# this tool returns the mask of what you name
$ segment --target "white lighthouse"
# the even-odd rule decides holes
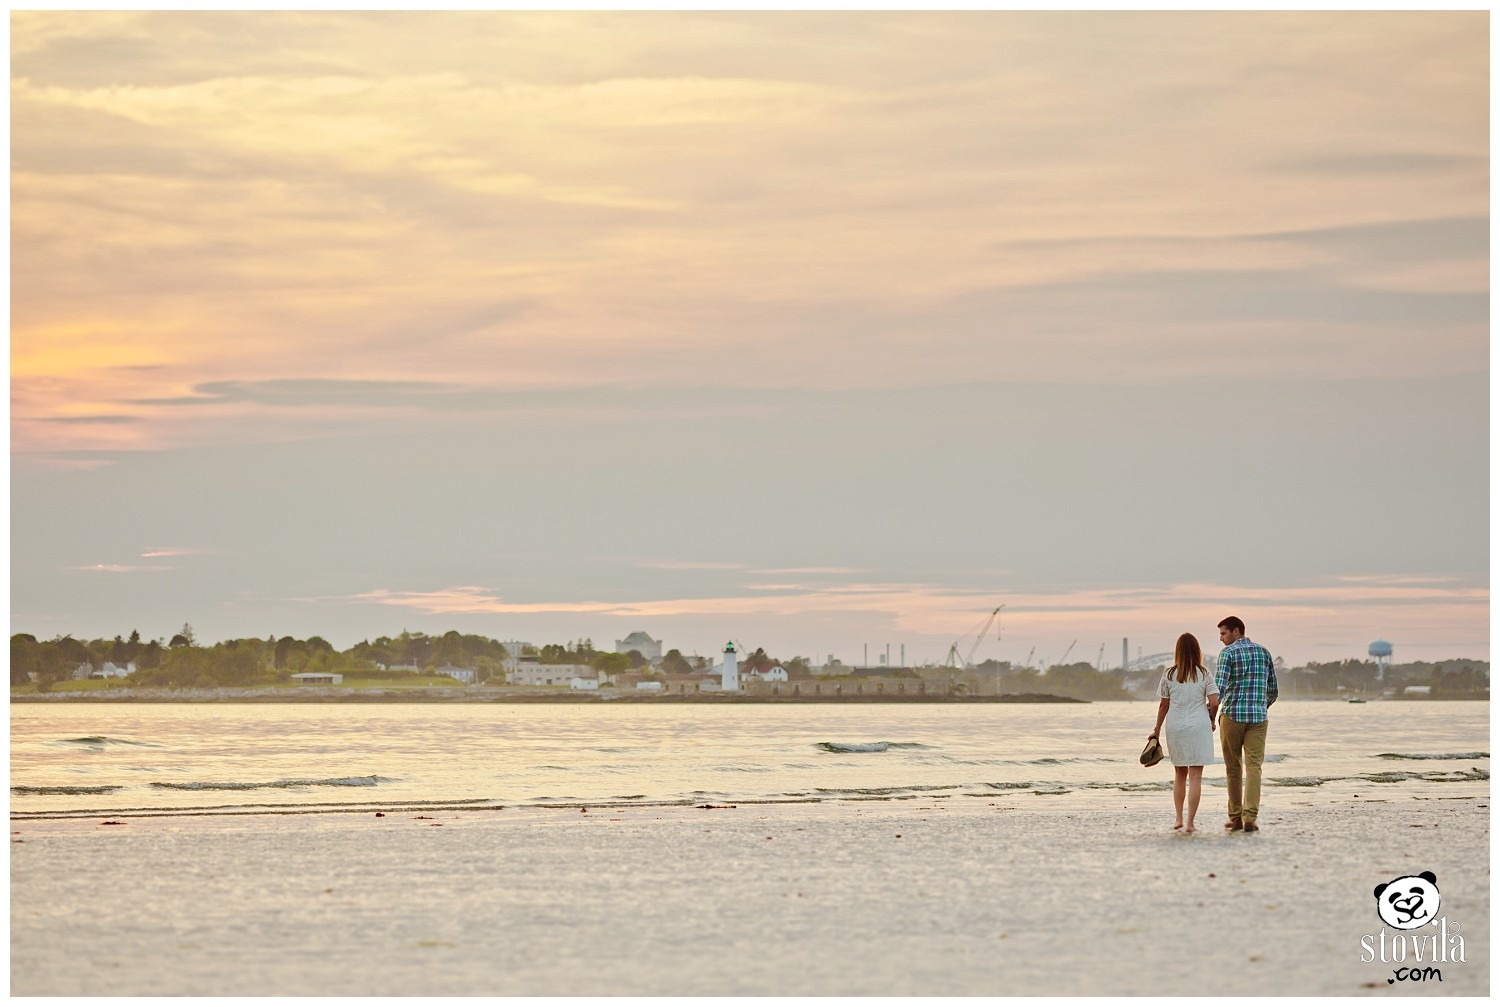
[[[732,641],[725,646],[722,668],[721,691],[739,691],[739,683],[737,665],[737,653]]]

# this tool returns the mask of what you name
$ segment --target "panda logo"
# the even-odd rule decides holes
[[[1398,930],[1413,930],[1425,925],[1436,918],[1440,902],[1435,873],[1424,872],[1419,875],[1402,877],[1379,885],[1374,889],[1379,917],[1384,923]]]

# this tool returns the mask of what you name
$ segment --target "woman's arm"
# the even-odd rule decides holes
[[[1154,729],[1148,737],[1159,737],[1162,726],[1170,706],[1170,699],[1166,698],[1162,698],[1159,702],[1158,712]]]
[[[1210,718],[1211,731],[1216,729],[1219,701],[1219,694],[1217,692],[1208,694],[1207,701],[1207,707]]]

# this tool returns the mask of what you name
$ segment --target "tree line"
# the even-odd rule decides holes
[[[277,684],[300,672],[335,673],[354,678],[417,676],[450,666],[473,670],[483,678],[499,675],[508,652],[501,642],[482,636],[451,631],[440,636],[404,631],[398,636],[364,640],[341,652],[320,636],[233,639],[200,646],[189,624],[169,639],[143,640],[138,631],[111,639],[79,640],[68,634],[43,641],[22,632],[11,637],[11,685],[23,685],[33,681],[43,691],[87,668],[91,674],[110,664],[123,669],[135,664],[127,684],[191,688]]]
[[[136,629],[127,635],[83,641],[67,634],[43,641],[22,632],[11,637],[11,686],[35,683],[41,692],[67,679],[103,670],[108,663],[122,669],[134,665],[126,684],[186,688],[245,687],[286,683],[296,673],[331,673],[354,679],[419,677],[450,667],[474,671],[478,682],[504,680],[503,661],[513,656],[500,640],[452,631],[436,636],[409,632],[362,641],[340,652],[319,635],[300,640],[292,636],[234,639],[200,646],[190,625],[168,639],[143,640]],[[533,658],[542,664],[581,664],[611,675],[636,670],[650,677],[708,670],[703,659],[689,659],[673,648],[654,669],[640,652],[617,653],[597,650],[588,638],[565,643],[522,648],[516,657]]]
[[[11,685],[35,683],[42,692],[87,668],[91,674],[111,663],[120,669],[135,665],[127,684],[187,688],[238,687],[276,684],[299,672],[332,673],[354,679],[416,677],[453,667],[474,671],[477,682],[504,680],[503,662],[511,656],[533,658],[542,664],[582,664],[611,675],[634,671],[648,678],[708,671],[709,661],[671,650],[654,666],[638,651],[619,653],[597,650],[589,639],[547,644],[512,656],[502,642],[483,636],[450,631],[437,636],[407,631],[360,642],[340,652],[321,636],[233,639],[201,646],[189,624],[170,637],[144,640],[139,632],[85,641],[66,634],[44,641],[23,632],[11,637]],[[1376,662],[1361,660],[1315,663],[1282,671],[1282,694],[1330,694],[1377,691],[1411,685],[1429,686],[1434,697],[1467,697],[1488,694],[1490,665],[1485,661],[1456,659],[1439,662],[1414,662],[1392,665],[1378,681]],[[1082,662],[1040,670],[992,659],[959,675],[962,679],[998,675],[1001,690],[1010,693],[1039,692],[1092,700],[1129,699],[1124,678],[1118,670],[1102,671]],[[760,648],[741,657],[741,672],[781,664],[795,679],[814,673],[806,657],[776,660]],[[854,670],[832,660],[820,670],[823,676],[852,675]]]

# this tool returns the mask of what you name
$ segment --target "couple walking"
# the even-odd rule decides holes
[[[1160,700],[1153,738],[1164,738],[1175,772],[1173,790],[1176,824],[1172,827],[1192,834],[1200,800],[1202,768],[1214,759],[1212,733],[1218,724],[1228,790],[1228,830],[1256,832],[1269,706],[1277,700],[1278,689],[1273,660],[1267,649],[1245,638],[1245,624],[1233,615],[1217,624],[1224,649],[1219,656],[1216,677],[1210,677],[1203,663],[1200,645],[1193,635],[1185,632],[1177,642],[1173,666],[1164,674],[1158,693]],[[1184,798],[1188,813],[1184,823]]]

